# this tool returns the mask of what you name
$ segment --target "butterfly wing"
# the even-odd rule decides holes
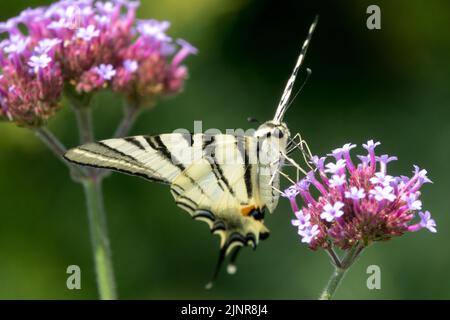
[[[210,150],[205,150],[205,157],[199,160],[187,168],[173,181],[171,190],[177,204],[191,214],[194,219],[206,222],[209,226],[213,234],[221,236],[221,247],[228,255],[235,247],[248,245],[256,247],[260,238],[264,239],[270,233],[263,223],[265,204],[261,202],[257,182],[257,166],[250,163],[250,154],[252,149],[256,149],[255,139],[251,137],[237,137],[230,135],[215,135],[214,142],[209,145]]]
[[[165,134],[154,136],[138,136],[123,138],[105,140],[86,144],[70,150],[63,156],[68,160],[74,163],[93,167],[109,169],[143,177],[150,180],[170,184],[193,160],[190,155],[193,154],[192,140],[192,135],[175,133],[173,134]]]
[[[229,253],[234,246],[250,244],[256,246],[260,237],[268,235],[268,231],[261,221],[265,207],[259,195],[259,191],[256,160],[257,148],[256,138],[250,137],[217,134],[213,135],[172,133],[155,136],[139,136],[107,140],[86,144],[70,150],[65,154],[65,158],[72,162],[93,167],[104,168],[139,176],[154,181],[170,184],[172,193],[178,206],[189,212],[195,219],[206,221],[214,233],[221,236],[221,246]]]

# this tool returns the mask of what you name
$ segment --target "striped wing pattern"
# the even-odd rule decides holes
[[[78,164],[110,169],[140,176],[147,179],[171,185],[171,192],[178,206],[190,213],[194,219],[206,222],[213,233],[221,236],[221,248],[229,253],[237,246],[250,245],[256,247],[260,237],[267,236],[269,232],[262,222],[265,204],[260,196],[258,166],[252,157],[257,156],[257,143],[255,138],[222,134],[215,135],[171,133],[154,136],[139,136],[105,140],[88,144],[69,150],[65,156],[68,160]]]

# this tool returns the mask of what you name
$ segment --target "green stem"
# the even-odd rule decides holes
[[[94,168],[89,168],[82,181],[88,210],[88,218],[96,273],[97,283],[100,299],[105,300],[110,300],[117,299],[116,287],[108,235],[106,217],[103,200],[101,171]],[[74,95],[69,92],[67,96],[72,105],[72,108],[76,116],[80,139],[82,144],[94,141],[95,138],[92,119],[92,112],[89,106],[90,96],[81,97]]]
[[[83,169],[77,166],[75,166],[66,161],[63,156],[67,150],[67,149],[60,141],[48,128],[44,127],[40,127],[35,129],[34,130],[35,134],[48,148],[55,156],[65,164],[66,164],[70,171],[73,178],[76,180],[83,176]]]
[[[74,107],[74,110],[79,130],[80,140],[81,143],[86,143],[94,141],[94,138],[92,118],[91,108],[85,107],[80,108]]]
[[[332,247],[326,249],[326,251],[330,257],[331,260],[333,265],[335,265],[337,267],[341,267],[342,265],[340,259]]]
[[[333,296],[338,287],[345,275],[348,269],[338,268],[340,267],[335,267],[335,269],[332,275],[329,280],[327,285],[323,291],[319,299],[320,300],[330,300]]]
[[[103,202],[102,187],[102,179],[88,178],[83,181],[84,191],[87,205],[89,222],[91,238],[93,249],[98,290],[99,290],[100,299],[105,300],[110,300],[117,299],[113,268],[111,257],[111,253],[107,231],[107,225]]]
[[[353,264],[359,255],[363,251],[364,246],[360,244],[356,244],[350,249],[348,251],[343,259],[339,259],[332,249],[328,252],[332,258],[332,263],[334,267],[334,270],[327,284],[319,298],[319,300],[330,300],[334,295],[336,291],[343,279],[348,270]]]
[[[140,110],[137,105],[129,101],[125,104],[124,111],[124,115],[120,123],[115,132],[114,136],[115,138],[119,138],[123,137],[127,135],[134,124],[140,113]]]
[[[50,150],[60,159],[64,160],[62,157],[67,150],[66,148],[59,140],[48,128],[44,127],[40,127],[34,129],[35,134],[39,137]]]

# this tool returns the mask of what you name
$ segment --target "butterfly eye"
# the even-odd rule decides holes
[[[274,136],[278,138],[283,138],[284,136],[284,135],[283,131],[278,128],[275,128],[273,132]]]

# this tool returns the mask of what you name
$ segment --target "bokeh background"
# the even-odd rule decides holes
[[[450,249],[450,218],[448,205],[450,196],[449,146],[450,132],[450,25],[448,1],[318,1],[220,0],[180,0],[152,1],[144,0],[138,14],[143,18],[169,19],[172,23],[170,35],[187,39],[200,49],[199,56],[189,59],[190,79],[183,94],[160,103],[157,108],[141,117],[132,133],[139,134],[170,132],[178,128],[193,129],[193,120],[202,120],[205,128],[249,128],[246,117],[251,116],[264,120],[271,117],[314,15],[320,13],[320,21],[305,63],[314,71],[309,82],[288,113],[287,120],[292,132],[302,132],[316,154],[323,154],[347,142],[362,143],[372,138],[382,141],[380,152],[397,155],[400,160],[390,166],[393,174],[410,174],[413,163],[426,168],[434,182],[423,189],[424,207],[432,212],[438,224],[439,233],[420,232],[371,246],[347,275],[336,297],[342,299],[450,299]],[[265,220],[273,234],[255,250],[245,249],[239,260],[239,272],[232,277],[223,273],[212,292],[203,289],[214,268],[218,252],[218,237],[211,237],[206,225],[192,221],[188,214],[175,206],[167,187],[125,175],[115,174],[105,181],[105,197],[115,269],[120,297],[126,299],[315,299],[333,271],[324,252],[310,252],[299,240],[295,230],[290,224],[291,212],[287,203],[282,201],[275,214]],[[52,156],[31,132],[1,122],[0,130],[0,299],[93,299],[97,297],[85,206],[81,187],[70,180],[66,168]],[[97,138],[109,138],[121,114],[121,101],[111,94],[105,92],[94,101]],[[75,146],[77,142],[74,120],[67,107],[51,121],[50,126],[68,146]],[[47,4],[51,1],[17,1],[0,1],[0,21],[16,15],[26,7]],[[82,268],[82,291],[69,291],[66,287],[66,267],[73,263]],[[371,4],[379,4],[382,14],[382,29],[373,31],[366,29],[366,7]],[[373,264],[380,265],[382,273],[382,289],[370,291],[366,286],[366,268]]]

